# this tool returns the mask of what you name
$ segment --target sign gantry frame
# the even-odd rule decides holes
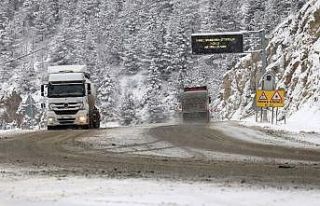
[[[262,90],[267,89],[264,87],[272,88],[272,90],[275,90],[275,77],[272,82],[268,80],[264,81],[264,77],[267,77],[266,69],[268,62],[267,63],[266,44],[266,31],[264,29],[256,31],[246,31],[232,32],[210,33],[196,33],[191,35],[192,49],[192,55],[205,55],[227,53],[248,53],[259,52],[261,56],[262,65],[260,75],[257,79],[260,79]],[[259,44],[260,50],[250,51],[244,51],[244,35],[251,35],[253,34],[258,34],[260,40]],[[261,119],[267,120],[267,110],[264,110],[264,108],[268,108],[270,106],[273,108],[274,105],[266,104],[262,105],[258,105],[256,100],[256,106],[261,109]],[[276,104],[282,108],[284,105],[284,99],[285,91],[281,91],[280,97],[284,97],[282,98],[281,104]],[[264,86],[265,83],[271,83],[274,85],[268,86]],[[259,89],[256,89],[256,97],[258,94]],[[273,121],[273,116],[274,116],[272,111],[272,123]],[[270,88],[266,90],[271,90]]]

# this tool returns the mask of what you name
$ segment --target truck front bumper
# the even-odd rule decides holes
[[[74,115],[58,115],[53,111],[48,111],[47,114],[47,126],[54,126],[73,125],[77,125],[81,126],[90,124],[89,123],[89,120],[87,111],[85,110],[80,110]]]

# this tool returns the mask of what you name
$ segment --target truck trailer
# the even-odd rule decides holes
[[[63,65],[61,66],[54,66],[48,67],[48,83],[41,85],[41,96],[46,97],[47,101],[46,113],[47,125],[47,129],[49,130],[65,126],[73,126],[86,129],[93,128],[100,128],[100,114],[98,109],[96,106],[96,91],[94,85],[90,80],[90,76],[85,65]]]
[[[184,88],[184,90],[182,100],[182,114],[183,122],[202,123],[208,123],[210,119],[209,104],[211,100],[208,94],[208,90],[206,86],[202,86],[200,87],[188,87]]]

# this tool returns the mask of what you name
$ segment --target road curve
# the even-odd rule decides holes
[[[289,160],[320,162],[320,150],[303,148],[296,148],[269,144],[262,144],[251,142],[228,136],[221,132],[213,129],[206,125],[195,125],[190,124],[184,125],[165,126],[153,128],[150,130],[150,134],[160,140],[169,142],[177,147],[185,147],[196,148],[208,151],[219,152],[230,154],[236,154],[272,159],[285,159]]]
[[[231,161],[184,158],[164,157],[122,153],[122,154],[110,152],[95,148],[80,139],[86,137],[104,134],[110,130],[70,130],[48,131],[39,131],[9,138],[0,140],[0,163],[7,163],[25,166],[38,166],[42,168],[44,173],[55,174],[71,174],[88,175],[93,174],[122,177],[143,177],[152,178],[156,177],[165,178],[200,180],[220,179],[224,180],[259,183],[264,182],[274,184],[311,184],[320,187],[320,165],[320,151],[308,149],[295,149],[276,146],[261,145],[256,143],[249,143],[229,137],[219,132],[204,126],[176,125],[178,126],[165,126],[146,129],[145,133],[157,139],[171,143],[176,147],[187,148],[187,147],[226,153],[241,154],[271,158],[275,157],[296,160],[312,161],[316,164],[301,164],[280,165],[275,163]]]

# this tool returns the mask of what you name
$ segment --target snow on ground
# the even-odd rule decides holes
[[[261,123],[250,120],[248,121],[244,121],[229,123],[231,122],[222,122],[215,124],[211,125],[212,128],[219,130],[232,137],[240,139],[251,142],[263,144],[274,145],[278,145],[290,147],[303,148],[320,149],[320,134],[317,133],[293,132],[289,129],[286,130],[287,125],[273,125],[270,123]]]
[[[37,130],[29,130],[15,129],[12,129],[8,130],[0,130],[0,140],[3,139],[7,139],[15,136],[20,134],[24,134],[36,131]]]
[[[320,133],[320,105],[316,106],[318,107],[311,107],[307,106],[302,108],[291,116],[288,120],[286,125],[280,125],[285,129],[283,130],[298,132],[311,132]],[[320,144],[320,137],[318,143]]]
[[[150,124],[150,125],[131,127],[114,128],[106,130],[107,132],[97,135],[90,137],[86,137],[81,139],[82,142],[88,143],[96,149],[103,149],[101,150],[117,153],[126,153],[146,155],[150,155],[166,157],[170,157],[191,158],[193,155],[189,153],[185,150],[181,148],[178,148],[167,142],[159,140],[147,134],[147,129],[156,126],[167,125],[169,124],[156,124],[154,125]]]
[[[157,139],[148,134],[148,129],[155,127],[173,125],[171,124],[151,124],[149,125],[131,127],[111,128],[102,133],[97,134],[79,139],[80,143],[88,144],[95,149],[116,153],[123,153],[135,155],[149,155],[161,157],[192,158],[196,158],[210,160],[241,161],[256,162],[287,163],[302,163],[312,164],[315,162],[307,161],[301,161],[276,158],[263,158],[255,156],[236,154],[231,154],[188,147],[178,147],[168,142]],[[269,134],[258,129],[248,127],[248,125],[257,125],[261,126],[267,124],[249,123],[240,122],[246,126],[242,126],[234,122],[212,122],[209,126],[214,129],[221,131],[227,135],[247,141],[261,144],[276,145],[280,145],[290,147],[303,148],[320,149],[320,144],[316,144],[310,140],[314,138],[320,138],[317,134],[301,134],[305,137],[298,136],[294,133],[282,133],[279,135]]]
[[[256,122],[254,116],[248,118],[240,121],[235,122],[242,126],[231,125],[227,122],[222,123],[223,127],[215,126],[216,129],[223,129],[224,132],[238,138],[244,139],[248,141],[258,142],[266,144],[276,144],[285,145],[293,147],[305,147],[309,148],[320,149],[320,102],[310,102],[286,119],[286,123],[283,121],[279,122],[276,124],[271,124],[270,121],[265,123]],[[261,131],[257,130],[259,127]],[[269,111],[269,116],[271,115]]]
[[[105,123],[101,123],[100,128],[114,128],[121,127],[120,123],[118,122],[107,122]]]
[[[44,205],[49,206],[75,206],[107,205],[122,206],[126,205],[177,206],[183,205],[188,206],[209,205],[230,206],[234,205],[239,206],[268,206],[273,205],[282,206],[319,205],[320,193],[319,189],[287,188],[281,188],[252,186],[235,182],[224,183],[214,182],[188,182],[161,180],[141,179],[113,179],[98,177],[67,176],[67,177],[37,175],[26,175],[21,169],[5,166],[7,169],[1,169],[0,176],[0,206],[14,206],[18,205],[29,206],[40,206]],[[4,168],[1,164],[0,168]]]

